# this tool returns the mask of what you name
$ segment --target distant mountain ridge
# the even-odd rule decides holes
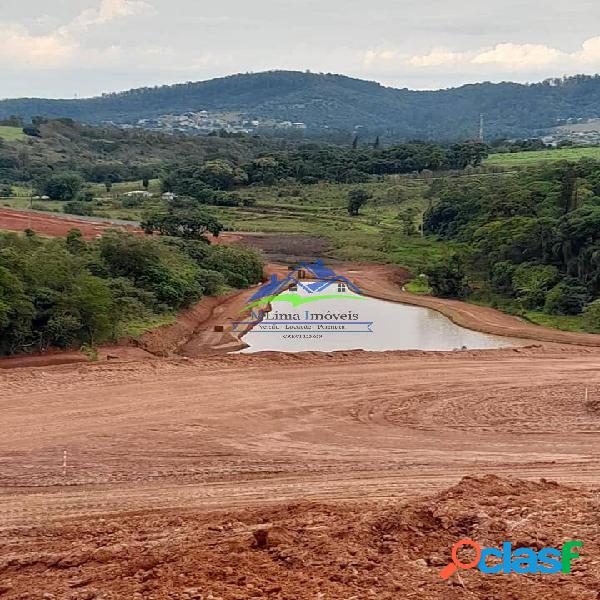
[[[351,132],[358,128],[365,135],[379,135],[391,139],[424,139],[453,140],[477,137],[479,129],[479,115],[484,113],[487,137],[528,137],[538,135],[568,119],[600,118],[600,76],[577,76],[531,84],[503,83],[481,83],[435,91],[416,91],[386,87],[378,83],[339,75],[289,71],[270,71],[258,73],[240,74],[199,82],[138,89],[86,99],[58,100],[27,98],[0,101],[0,120],[15,115],[28,119],[34,116],[67,117],[87,123],[114,122],[120,124],[135,124],[141,119],[150,119],[167,114],[175,115],[203,110],[236,112],[252,118],[305,123],[308,135],[337,130]]]

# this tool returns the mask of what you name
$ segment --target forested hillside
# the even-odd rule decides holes
[[[280,140],[267,140],[244,136],[233,137],[172,135],[138,129],[122,129],[112,126],[95,127],[83,125],[68,119],[36,120],[34,125],[25,128],[28,134],[13,140],[0,138],[0,183],[39,181],[58,171],[79,171],[87,180],[104,182],[109,173],[113,182],[157,176],[161,166],[165,163],[184,159],[199,163],[216,158],[238,162],[246,162],[261,153],[286,149],[289,144]]]
[[[528,85],[512,83],[480,83],[440,91],[415,91],[385,87],[377,83],[338,75],[280,71],[237,75],[200,82],[140,89],[88,99],[68,100],[22,99],[0,101],[0,119],[18,115],[28,119],[34,116],[67,117],[90,123],[113,121],[117,123],[136,123],[139,119],[202,110],[219,110],[236,111],[252,118],[283,120],[306,123],[308,134],[325,134],[334,130],[353,131],[357,126],[365,135],[378,134],[393,140],[417,138],[455,140],[475,137],[478,133],[480,113],[485,113],[487,134],[491,137],[530,137],[568,118],[591,118],[600,116],[600,77],[579,76]]]
[[[431,268],[430,278],[434,293],[442,296],[463,297],[469,295],[469,287],[482,289],[503,306],[527,315],[527,311],[543,311],[548,314],[568,316],[584,314],[584,323],[589,331],[600,332],[600,171],[596,161],[584,160],[576,164],[563,163],[532,168],[515,173],[433,181],[429,194],[432,204],[424,219],[424,230],[461,246],[463,255],[451,256],[446,261]]]

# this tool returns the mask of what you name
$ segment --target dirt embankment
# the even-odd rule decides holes
[[[530,598],[554,600],[596,600],[600,586],[600,535],[596,523],[600,506],[597,495],[543,481],[538,483],[489,476],[464,478],[460,483],[435,495],[407,502],[329,504],[306,502],[205,514],[194,511],[149,512],[71,520],[21,529],[5,529],[0,571],[0,596],[12,599],[40,598],[73,600],[143,598],[159,600],[246,600],[253,597],[280,600],[416,599],[421,600],[510,600]],[[572,573],[549,575],[486,575],[477,570],[462,571],[443,582],[438,571],[449,563],[451,546],[464,537],[474,539],[483,547],[497,547],[510,540],[515,548],[561,547],[566,540],[583,540],[582,556],[571,561]]]

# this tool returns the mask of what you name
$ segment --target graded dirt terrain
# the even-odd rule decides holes
[[[600,584],[600,347],[599,337],[546,330],[486,308],[407,294],[400,289],[407,272],[392,266],[341,263],[335,268],[353,279],[369,295],[435,307],[462,325],[525,339],[526,348],[446,353],[400,352],[359,352],[239,355],[223,353],[237,343],[227,331],[252,289],[194,307],[175,325],[150,335],[142,348],[127,348],[111,362],[106,351],[99,362],[0,369],[0,598],[29,600],[216,599],[276,598],[281,600],[446,599],[599,599]],[[449,561],[451,545],[465,536],[494,547],[505,541],[536,549],[578,539],[586,544],[570,575],[485,575],[471,570],[443,583],[437,572]],[[287,265],[271,264],[268,271],[285,274]],[[63,471],[63,451],[67,450],[67,468]]]
[[[355,353],[231,356],[7,370],[0,372],[0,409],[4,420],[0,432],[0,520],[3,551],[0,573],[8,598],[40,598],[43,591],[60,598],[210,598],[332,598],[522,598],[596,598],[598,590],[598,484],[600,480],[600,352],[594,348],[558,347],[451,353]],[[438,563],[448,561],[450,545],[467,534],[482,540],[556,545],[579,536],[587,543],[585,569],[569,576],[493,577],[466,572],[463,584],[442,584],[437,578]],[[581,488],[575,492],[547,484],[523,484],[495,499],[493,488],[509,483],[477,484],[461,501],[417,500],[447,488],[469,474],[515,475],[535,481],[542,477]],[[253,528],[272,522],[275,550],[250,549]],[[391,531],[377,529],[382,519],[392,519]],[[67,476],[62,473],[63,448],[68,450]],[[405,499],[413,508],[400,508]],[[525,589],[537,595],[518,595]]]

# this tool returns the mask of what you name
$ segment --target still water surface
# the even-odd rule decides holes
[[[369,298],[346,290],[338,293],[336,284],[320,292],[329,298],[293,305],[291,296],[307,298],[311,296],[300,288],[296,291],[284,291],[271,302],[271,311],[263,321],[243,337],[243,341],[250,346],[241,352],[250,353],[264,351],[298,352],[305,351],[327,351],[361,349],[374,351],[395,350],[413,350],[446,351],[464,348],[471,349],[489,349],[522,345],[521,341],[477,332],[456,325],[443,315],[430,309]]]

